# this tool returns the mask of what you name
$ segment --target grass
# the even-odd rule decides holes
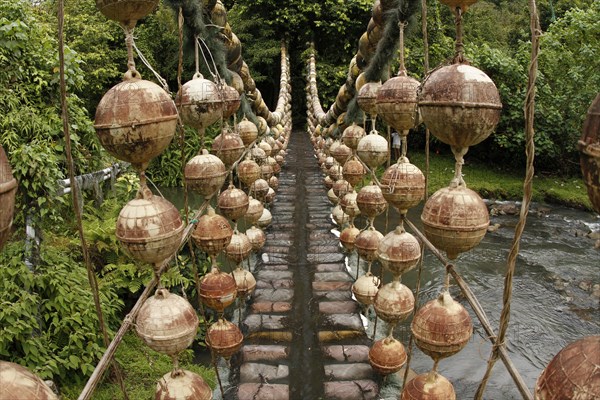
[[[172,370],[171,358],[156,352],[147,347],[134,333],[128,333],[124,338],[117,351],[116,358],[121,367],[128,396],[130,400],[145,400],[154,398],[157,381],[164,375]],[[203,366],[193,364],[193,350],[187,350],[179,357],[180,367],[200,375],[210,387],[214,389],[216,382],[214,371]],[[92,397],[95,400],[111,400],[124,399],[120,387],[111,379],[106,377],[99,385]],[[85,382],[61,388],[62,400],[76,399],[83,389]]]
[[[523,184],[524,172],[520,174],[499,169],[480,162],[470,161],[467,153],[466,163],[463,167],[464,178],[468,187],[476,191],[484,198],[500,200],[521,200],[523,195]],[[569,178],[540,176],[535,175],[533,182],[533,201],[544,202],[588,210],[593,210],[587,194],[586,188],[581,177],[573,177]],[[440,188],[448,185],[453,176],[454,170],[454,159],[452,155],[444,155],[432,154],[430,158],[429,192],[432,193]],[[425,155],[420,153],[409,154],[410,161],[425,172]]]

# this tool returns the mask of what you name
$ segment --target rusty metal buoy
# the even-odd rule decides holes
[[[499,121],[502,106],[499,93],[493,81],[482,71],[469,65],[461,64],[453,64],[435,70],[423,83],[419,98],[419,106],[424,123],[439,140],[456,148],[466,148],[478,144],[489,136]]]
[[[244,220],[250,225],[256,224],[262,215],[264,208],[263,203],[258,200],[250,196],[249,201],[248,210],[244,216]]]
[[[155,400],[209,400],[213,399],[211,387],[198,375],[186,370],[177,369],[164,375],[157,383],[155,394]]]
[[[267,181],[273,176],[274,176],[274,170],[272,166],[267,161],[260,166],[261,172],[261,178]]]
[[[363,231],[357,236],[355,240],[354,245],[360,257],[366,261],[371,262],[377,259],[377,252],[380,242],[384,236],[373,227],[371,225],[369,228]]]
[[[340,205],[338,204],[333,208],[332,212],[332,216],[337,225],[341,227],[350,221],[350,217],[345,213],[344,212]]]
[[[452,298],[448,291],[444,291],[435,299],[430,301],[424,305],[416,312],[411,325],[411,329],[415,343],[422,351],[436,361],[451,356],[455,354],[464,348],[472,336],[473,327],[470,315],[466,309]]]
[[[389,151],[388,146],[388,142],[384,137],[377,134],[376,131],[371,131],[371,133],[361,139],[358,145],[357,150],[358,157],[373,170],[387,161]]]
[[[122,23],[124,25],[128,26],[145,17],[155,9],[159,2],[158,0],[96,0],[96,5],[100,12],[109,19]]]
[[[39,377],[35,375],[26,368],[18,364],[0,360],[0,399],[7,400],[15,399],[24,400],[58,400],[58,398],[53,392]]]
[[[342,143],[341,142],[334,150],[330,150],[330,152],[333,158],[341,165],[343,165],[346,161],[352,154],[352,149],[346,145]]]
[[[342,140],[344,144],[353,150],[356,150],[359,142],[366,134],[365,130],[359,125],[354,123],[348,127],[343,131],[342,136]]]
[[[223,118],[226,119],[230,118],[239,108],[241,103],[241,99],[240,94],[235,88],[226,84],[222,83],[219,88],[220,88],[223,105]]]
[[[184,124],[200,130],[204,129],[211,125],[220,119],[222,115],[222,101],[216,84],[209,80],[204,78],[202,74],[198,72],[193,76],[192,80],[188,81],[182,86],[181,91],[178,95],[176,100],[177,104],[181,104],[181,118]]]
[[[236,325],[224,319],[219,319],[216,323],[212,324],[207,331],[206,336],[206,342],[209,348],[217,355],[228,359],[240,349],[243,341],[243,335]]]
[[[278,190],[279,186],[279,179],[276,177],[278,176],[272,176],[268,181],[269,187],[276,191]]]
[[[346,194],[352,190],[353,190],[352,185],[350,185],[350,183],[343,179],[339,179],[333,184],[332,188],[333,192],[337,198],[341,200]]]
[[[162,153],[170,143],[175,133],[177,121],[177,110],[175,104],[169,95],[159,86],[155,83],[137,78],[129,78],[111,88],[103,97],[97,107],[94,126],[101,144],[110,154],[119,159],[131,163],[138,171],[145,170],[150,160]]]
[[[250,153],[251,153],[252,158],[259,164],[263,163],[266,160],[267,156],[265,151],[257,145],[252,148]]]
[[[272,148],[270,144],[267,141],[263,140],[258,144],[258,145],[264,152],[266,156],[267,157],[271,156],[272,152]]]
[[[489,213],[485,204],[478,194],[463,185],[452,185],[435,192],[427,201],[422,212],[421,219],[424,225],[424,233],[434,246],[446,252],[450,259],[455,259],[459,253],[467,251],[477,246],[485,235],[489,224]]]
[[[399,132],[407,131],[415,127],[418,123],[417,92],[420,83],[415,79],[408,76],[405,70],[400,70],[397,76],[388,80],[382,85],[377,94],[376,103],[377,113],[383,120],[387,124],[395,129]]]
[[[401,394],[400,400],[456,400],[455,392],[452,383],[448,381],[445,377],[434,371],[430,371],[429,373],[418,375],[407,383]]]
[[[342,170],[342,174],[343,178],[353,186],[358,185],[362,181],[366,174],[366,170],[360,161],[353,155],[344,165]]]
[[[323,181],[324,186],[328,189],[332,189],[334,184],[333,178],[332,180],[329,176],[326,176]]]
[[[225,250],[225,254],[227,258],[238,264],[245,260],[250,254],[252,250],[252,246],[247,236],[243,233],[235,232],[231,239],[230,243],[226,246]]]
[[[253,183],[258,179],[261,178],[261,168],[258,163],[253,160],[249,157],[239,163],[236,168],[237,170],[237,175],[240,181],[245,185],[249,187]]]
[[[344,248],[348,251],[352,251],[355,247],[354,245],[356,237],[359,235],[360,231],[359,229],[352,225],[342,231],[339,238],[340,242]]]
[[[387,206],[387,202],[383,196],[382,190],[375,184],[367,185],[361,188],[357,195],[356,203],[361,213],[369,218],[375,218],[386,210]]]
[[[166,289],[162,288],[157,290],[155,294],[144,302],[137,316],[135,325],[136,333],[149,347],[158,352],[169,355],[175,356],[190,346],[195,338],[199,322],[198,316],[189,302],[182,297],[171,293]]]
[[[245,150],[245,147],[241,137],[227,127],[214,139],[211,152],[223,161],[227,168],[230,168],[242,155]]]
[[[600,398],[600,335],[582,338],[568,345],[558,352],[541,374],[536,383],[534,396],[535,400],[569,399],[592,400]]]
[[[463,12],[466,11],[469,6],[474,4],[479,0],[440,0],[440,2],[448,6],[453,10],[457,8],[461,8]]]
[[[411,234],[405,231],[401,225],[394,230],[390,232],[380,241],[377,253],[378,258],[382,265],[390,271],[396,278],[404,273],[414,268],[418,263],[421,257],[421,248],[416,238]]]
[[[246,147],[247,147],[255,141],[257,140],[258,136],[258,128],[251,120],[250,122],[245,116],[238,124],[239,135],[243,142]]]
[[[340,198],[339,204],[343,211],[352,219],[359,215],[360,215],[360,210],[357,204],[357,198],[358,194],[357,194],[352,187],[344,196]]]
[[[220,252],[224,250],[231,240],[233,234],[233,230],[226,218],[220,215],[216,214],[213,208],[209,206],[207,213],[200,217],[198,222],[192,234],[192,238],[197,246],[204,252],[208,254],[212,257],[216,257]]]
[[[372,116],[377,114],[377,98],[378,92],[383,85],[379,82],[368,82],[363,85],[358,91],[357,100],[359,107],[366,113]]]
[[[147,187],[141,189],[137,198],[127,203],[120,212],[116,224],[116,236],[123,247],[131,256],[137,260],[155,265],[163,261],[176,252],[181,243],[184,227],[179,212],[174,205],[162,197],[154,196]]]
[[[15,203],[15,197],[17,189],[17,182],[14,177],[4,149],[0,145],[0,250],[2,248],[9,238],[13,220]]]
[[[265,202],[268,204],[272,204],[275,198],[276,193],[275,192],[272,188],[269,188],[267,195],[265,197]]]
[[[415,302],[413,293],[409,288],[398,281],[394,280],[380,288],[374,302],[374,308],[377,316],[385,322],[389,324],[394,325],[401,321],[405,320],[413,311]]]
[[[232,273],[236,283],[237,289],[237,297],[243,299],[252,294],[255,288],[257,283],[255,278],[252,273],[238,266]]]
[[[231,184],[230,187],[219,195],[218,200],[218,206],[222,215],[233,221],[237,221],[245,215],[249,206],[249,197],[243,190],[236,188]]]
[[[328,200],[335,206],[336,205],[339,203],[339,199],[336,195],[332,187],[327,193]]]
[[[586,119],[583,128],[583,134],[581,138],[578,142],[578,148],[580,152],[580,164],[584,182],[587,188],[589,198],[596,212],[600,213],[600,92],[594,100],[588,111]]]
[[[262,216],[260,218],[257,223],[260,228],[265,229],[272,223],[272,215],[270,211],[266,208],[264,208]]]
[[[229,274],[223,272],[214,266],[209,273],[205,274],[200,283],[199,294],[203,304],[208,307],[215,310],[220,313],[235,301],[237,292],[235,279]]]
[[[194,157],[185,165],[184,174],[186,183],[191,190],[200,194],[207,198],[211,197],[221,189],[225,182],[227,175],[227,170],[224,163],[217,157],[209,153],[204,149],[201,154]]]
[[[367,272],[366,274],[361,276],[356,280],[352,286],[352,291],[359,302],[364,305],[372,305],[378,292],[380,283],[380,279],[372,274],[371,272]]]
[[[407,354],[402,343],[391,336],[375,341],[371,347],[368,354],[369,362],[374,370],[380,374],[385,376],[399,371],[405,364],[407,360]]]
[[[401,157],[396,164],[391,165],[384,173],[380,181],[380,185],[383,195],[387,202],[397,209],[400,213],[405,214],[411,208],[417,205],[423,200],[425,193],[425,177],[419,168],[409,162],[407,158]]]
[[[264,201],[270,187],[267,181],[261,178],[260,178],[256,180],[250,185],[250,189],[249,191],[251,195],[255,198],[261,201]]]
[[[262,230],[262,229],[252,226],[245,232],[252,246],[252,251],[257,251],[261,250],[264,245],[266,241],[266,236]]]
[[[335,162],[333,166],[332,166],[328,169],[327,174],[334,182],[339,180],[343,178],[342,170],[342,166],[339,163]]]

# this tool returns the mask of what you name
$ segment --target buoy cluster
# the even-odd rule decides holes
[[[196,155],[184,167],[184,178],[188,189],[205,200],[206,212],[195,223],[191,236],[196,247],[209,256],[212,262],[211,270],[199,281],[198,295],[204,307],[214,310],[218,317],[216,322],[207,328],[206,341],[214,356],[229,358],[239,350],[244,337],[238,327],[225,318],[224,310],[238,299],[245,300],[257,286],[253,274],[242,266],[253,251],[259,251],[265,243],[265,235],[261,228],[266,228],[272,220],[267,206],[273,201],[278,183],[277,176],[283,163],[291,131],[291,114],[288,57],[282,48],[279,114],[269,122],[261,116],[244,116],[238,124],[236,120],[242,94],[253,91],[246,86],[252,82],[248,70],[242,78],[232,68],[232,86],[211,70],[213,80],[207,79],[200,73],[198,64],[191,80],[183,84],[175,99],[162,87],[142,79],[133,62],[132,33],[136,20],[143,17],[157,5],[157,1],[128,0],[122,1],[96,0],[100,11],[123,26],[126,33],[129,58],[124,80],[106,93],[97,108],[95,127],[101,143],[108,152],[117,158],[131,163],[140,176],[140,187],[136,198],[125,205],[118,216],[116,235],[124,249],[136,260],[152,265],[159,281],[166,264],[182,245],[185,226],[177,209],[169,201],[152,193],[146,184],[145,170],[152,159],[164,151],[175,135],[179,118],[182,124],[197,132],[201,145]],[[173,357],[174,370],[160,379],[155,393],[157,399],[208,399],[213,397],[210,388],[198,375],[179,369],[177,356],[193,343],[200,322],[197,311],[184,297],[171,293],[160,284],[156,293],[145,301],[135,321],[136,332],[150,348]],[[205,145],[205,129],[220,121],[220,132],[209,149]],[[212,7],[213,20],[226,25],[226,12],[221,1],[216,1]],[[222,271],[216,258],[222,253],[237,267],[229,273]],[[238,231],[238,224],[243,218],[249,227],[245,233]],[[238,52],[241,61],[241,46],[234,45],[229,52]]]

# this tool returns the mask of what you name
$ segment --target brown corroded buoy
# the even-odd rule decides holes
[[[359,142],[366,134],[365,129],[355,123],[354,123],[348,127],[343,131],[342,138],[343,143],[347,146],[353,150],[356,150]]]
[[[377,251],[380,242],[384,236],[373,227],[371,225],[369,228],[363,231],[357,236],[355,240],[354,245],[360,257],[366,261],[371,262],[377,259]]]
[[[261,168],[258,163],[253,160],[249,157],[239,163],[236,168],[238,177],[241,182],[248,187],[258,179],[261,178]]]
[[[376,131],[372,131],[370,134],[362,138],[359,143],[357,149],[358,157],[373,170],[387,161],[389,149],[388,148],[388,141],[382,136],[378,135]]]
[[[269,188],[267,195],[265,197],[265,202],[268,204],[272,204],[273,200],[274,201],[276,193],[275,192],[272,188]]]
[[[360,214],[360,210],[357,204],[356,200],[358,195],[352,187],[340,200],[339,203],[340,206],[344,212],[346,214],[352,219]]]
[[[159,1],[157,0],[96,0],[96,5],[100,12],[109,19],[116,21],[128,26],[140,19],[142,19],[155,9]]]
[[[147,187],[141,187],[137,198],[127,203],[120,212],[116,224],[116,236],[123,247],[131,256],[137,260],[155,265],[163,261],[176,252],[181,243],[184,227],[179,213],[175,206],[165,199],[154,195]]]
[[[206,342],[209,348],[217,355],[228,359],[240,349],[243,341],[243,335],[236,325],[224,319],[220,319],[208,328],[206,335]]]
[[[17,182],[14,177],[4,149],[0,145],[0,250],[4,245],[9,237],[14,215],[15,198],[17,187]]]
[[[264,229],[268,227],[272,222],[272,215],[270,211],[266,208],[264,208],[262,216],[259,219],[257,223],[260,228]]]
[[[199,130],[203,130],[220,119],[222,115],[222,101],[216,85],[212,81],[205,79],[201,73],[197,72],[192,79],[184,84],[176,100],[177,104],[181,106],[181,110],[180,114],[184,124],[190,126]]]
[[[265,151],[257,145],[252,148],[250,153],[252,157],[256,162],[260,164],[266,160],[267,156]]]
[[[265,201],[265,197],[267,196],[269,188],[269,185],[267,181],[261,178],[259,178],[251,184],[249,192],[257,199],[261,201]]]
[[[272,150],[272,148],[267,141],[263,140],[257,145],[264,151],[264,152],[266,156],[267,157],[271,156]]]
[[[399,132],[407,131],[415,127],[418,123],[417,100],[417,91],[420,84],[417,80],[408,76],[406,70],[400,69],[397,76],[388,80],[382,85],[377,94],[376,103],[377,113],[383,120],[387,124],[395,129]]]
[[[389,324],[394,325],[408,317],[414,309],[414,296],[411,290],[396,279],[380,288],[374,302],[374,308],[377,316],[385,322]]]
[[[278,176],[272,176],[268,181],[269,186],[274,190],[277,191],[279,187],[279,179],[276,177]]]
[[[327,174],[334,182],[343,178],[342,170],[342,166],[339,163],[335,162],[334,165],[327,170]]]
[[[435,70],[423,83],[419,98],[419,106],[424,123],[439,140],[456,148],[466,148],[478,144],[489,136],[499,121],[502,106],[499,93],[494,83],[483,71],[466,64],[453,64]]]
[[[235,232],[231,239],[230,243],[226,246],[225,250],[225,254],[227,258],[238,264],[247,258],[250,254],[252,250],[252,246],[247,236],[243,233]]]
[[[177,369],[164,375],[158,382],[155,393],[155,400],[212,400],[212,391],[209,385],[198,375],[186,370]]]
[[[463,12],[466,11],[469,6],[476,3],[479,0],[440,0],[440,2],[448,6],[453,10],[457,8],[461,8]]]
[[[352,286],[352,291],[359,302],[364,305],[372,305],[378,292],[380,283],[380,279],[372,274],[371,272],[367,272],[366,274],[360,277],[356,280]]]
[[[339,203],[339,199],[336,195],[332,187],[327,193],[328,200],[334,205],[336,205]]]
[[[235,88],[224,83],[221,83],[219,86],[223,102],[223,118],[226,119],[230,118],[239,108],[241,103],[241,99],[240,94]]]
[[[252,294],[255,288],[257,283],[255,278],[251,272],[245,270],[238,266],[232,273],[236,283],[237,289],[237,297],[243,299]]]
[[[380,181],[380,186],[384,198],[403,215],[411,208],[417,205],[423,200],[425,193],[425,177],[419,168],[409,162],[406,157],[401,157],[396,164],[391,165],[384,173]]]
[[[237,292],[235,279],[229,274],[223,272],[214,266],[210,272],[205,275],[200,282],[199,294],[203,304],[208,307],[215,310],[220,313],[235,301]]]
[[[340,242],[344,248],[348,251],[352,251],[355,247],[354,245],[356,237],[360,234],[360,230],[353,225],[350,225],[341,232],[339,238]]]
[[[459,253],[467,251],[477,246],[485,235],[489,224],[489,213],[485,204],[478,194],[462,184],[457,185],[453,184],[437,191],[427,200],[422,212],[421,219],[424,225],[424,233],[434,246],[446,252],[450,259],[455,259]]]
[[[232,184],[230,187],[219,195],[218,202],[218,206],[221,214],[233,221],[237,221],[245,215],[249,206],[249,197],[243,190],[235,188]]]
[[[340,165],[344,165],[344,164],[348,158],[352,155],[352,149],[346,145],[342,143],[335,148],[335,150],[331,150],[331,154],[332,156]]]
[[[171,293],[166,289],[162,288],[157,290],[155,294],[144,302],[137,316],[135,327],[137,334],[149,347],[158,352],[169,355],[175,356],[190,346],[195,337],[199,321],[197,314],[189,302],[182,297]]]
[[[174,136],[177,122],[177,110],[175,104],[169,95],[158,85],[150,81],[129,77],[122,82],[112,87],[102,98],[96,109],[94,128],[102,145],[110,154],[119,159],[130,163],[138,170],[145,170],[150,160],[162,153],[167,147]]]
[[[358,185],[363,179],[366,174],[366,170],[360,161],[353,155],[344,165],[342,171],[343,178],[353,186]]]
[[[534,396],[535,400],[569,399],[592,400],[600,398],[600,335],[582,338],[568,345],[558,352],[541,374],[536,383]]]
[[[418,241],[413,235],[405,231],[401,225],[394,230],[390,232],[380,241],[377,252],[378,258],[382,265],[390,271],[396,278],[404,273],[414,268],[419,262],[421,255],[421,249]]]
[[[380,188],[374,184],[368,185],[361,188],[357,195],[356,203],[361,213],[362,214],[369,218],[374,218],[384,212],[387,207],[387,203]]]
[[[414,378],[407,383],[401,394],[400,400],[456,400],[455,392],[452,383],[435,371],[431,371],[431,372],[419,375]]]
[[[58,400],[58,398],[53,392],[39,377],[35,375],[26,368],[18,364],[0,360],[0,399],[7,400],[15,399],[32,400]]]
[[[263,231],[259,228],[252,226],[251,228],[247,229],[245,233],[249,240],[252,246],[253,251],[259,251],[264,245],[266,241],[266,236]]]
[[[245,149],[244,144],[240,136],[233,132],[226,126],[221,133],[214,139],[211,151],[214,154],[223,161],[227,168],[231,167],[242,155]]]
[[[244,216],[245,222],[246,220],[250,226],[256,224],[262,215],[264,208],[263,203],[258,200],[250,196],[249,199],[249,203],[248,210]]]
[[[600,213],[600,92],[594,100],[588,111],[586,119],[583,128],[583,134],[581,138],[578,142],[578,148],[580,152],[580,163],[584,182],[587,188],[589,198],[596,212]]]
[[[261,172],[261,178],[267,181],[273,176],[274,176],[274,171],[273,166],[266,162],[260,166]]]
[[[366,113],[373,116],[377,114],[377,95],[382,85],[380,82],[368,82],[361,87],[358,91],[357,102],[360,108]]]
[[[233,230],[226,218],[220,215],[216,214],[213,208],[209,206],[207,213],[200,217],[196,226],[192,234],[192,238],[197,246],[204,252],[215,258],[229,243],[233,234]]]
[[[184,170],[184,174],[186,183],[190,189],[202,195],[207,198],[211,197],[219,191],[225,182],[227,174],[227,170],[224,163],[216,156],[209,154],[207,150],[203,149],[201,154],[194,157],[187,163]]]
[[[340,205],[338,204],[333,208],[332,212],[332,216],[337,225],[341,227],[350,221],[350,217],[345,213],[344,212]]]
[[[411,329],[415,343],[422,351],[436,361],[453,355],[460,351],[468,342],[472,335],[473,327],[470,315],[466,309],[452,298],[448,291],[444,291],[438,298],[430,301],[424,305],[416,312],[411,325]]]
[[[350,183],[343,179],[339,179],[333,184],[332,189],[333,192],[338,199],[341,200],[346,194],[347,193],[352,190],[352,185],[350,185]]]
[[[243,142],[246,147],[247,147],[255,141],[257,140],[258,136],[258,127],[251,121],[250,121],[245,117],[239,122],[238,127],[239,135]]]
[[[399,371],[405,364],[407,360],[407,354],[402,343],[391,336],[375,341],[371,347],[368,354],[369,362],[374,370],[380,374],[385,376]]]

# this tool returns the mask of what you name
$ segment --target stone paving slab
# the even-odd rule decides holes
[[[239,384],[238,391],[238,400],[289,400],[289,386],[282,384],[247,383]]]
[[[315,267],[315,271],[318,272],[346,272],[347,270],[346,265],[342,263],[331,263],[329,264],[317,264]]]
[[[354,380],[371,379],[374,375],[373,369],[369,363],[337,363],[335,364],[325,364],[324,366],[326,378],[331,381],[343,381]]]
[[[312,283],[313,290],[318,291],[332,291],[336,290],[340,291],[350,290],[352,286],[352,282],[348,281],[344,282],[332,281],[316,281]]]
[[[269,361],[276,362],[286,360],[289,356],[290,346],[274,345],[244,345],[241,350],[242,358],[243,362]],[[335,349],[328,351],[332,354],[337,354]]]
[[[290,269],[289,265],[285,264],[268,264],[266,265],[262,264],[258,270],[261,271],[287,271]]]
[[[325,382],[324,384],[325,398],[329,400],[348,400],[352,399],[369,400],[374,400],[378,398],[379,388],[375,382],[371,380],[357,380],[359,381]]]
[[[256,289],[254,293],[253,297],[256,302],[261,302],[265,301],[270,302],[291,302],[294,296],[294,291],[290,289]]]
[[[359,331],[364,330],[363,324],[361,319],[358,313],[350,314],[341,314],[327,314],[321,315],[321,326],[327,329],[334,330],[354,330]]]
[[[310,263],[335,263],[344,261],[345,257],[342,253],[334,252],[332,253],[324,253],[326,254],[318,253],[311,253],[307,254],[307,261]]]
[[[315,274],[315,278],[314,276],[315,281],[325,281],[348,282],[352,282],[355,280],[346,272],[320,272]]]
[[[281,289],[279,288],[289,289],[293,288],[295,282],[291,279],[284,279],[266,280],[262,280],[257,281],[257,285],[256,288],[261,289],[267,288],[274,289]]]
[[[265,269],[259,271],[256,275],[256,279],[272,281],[272,280],[287,279],[293,279],[293,272],[288,270],[269,270],[265,268]]]
[[[280,364],[278,365],[273,365],[253,362],[251,363],[243,363],[240,368],[240,381],[243,383],[247,383],[254,382],[258,383],[267,381],[272,382],[284,380],[287,380],[289,376],[289,366]]]
[[[348,291],[313,291],[314,298],[318,301],[352,301],[352,293]]]
[[[288,327],[289,323],[289,317],[284,315],[262,314],[249,314],[244,320],[242,324],[243,330],[249,333],[252,333],[260,331],[279,330],[284,330]]]
[[[368,363],[368,359],[369,347],[365,345],[330,345],[328,346],[322,346],[324,358],[327,359],[342,363],[358,363],[356,362]]]
[[[319,312],[322,314],[352,313],[356,313],[361,309],[357,302],[353,301],[324,301],[319,303]]]
[[[263,302],[256,302],[252,303],[250,307],[253,313],[282,313],[289,312],[292,308],[291,302],[273,302],[265,301]]]

